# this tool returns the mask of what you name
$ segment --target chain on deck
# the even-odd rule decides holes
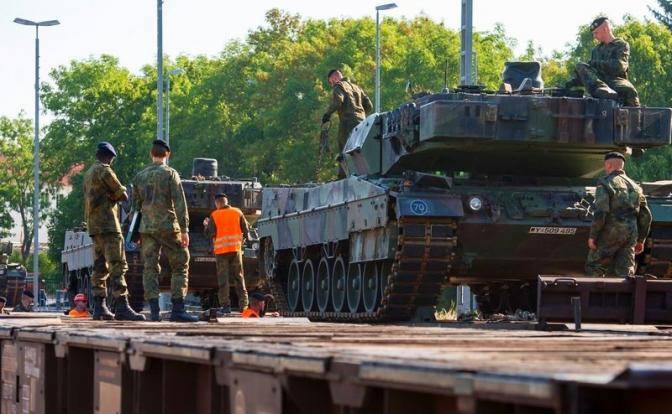
[[[412,319],[418,307],[435,305],[455,257],[455,248],[457,244],[456,223],[453,219],[442,218],[402,217],[398,223],[399,235],[395,255],[382,299],[377,309],[372,312],[351,312],[347,311],[335,312],[297,312],[287,311],[288,308],[284,286],[286,280],[281,281],[276,277],[270,281],[271,289],[282,315],[290,317],[307,317],[312,320],[329,321],[365,322],[400,321]]]

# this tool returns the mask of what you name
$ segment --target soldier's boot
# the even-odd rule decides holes
[[[160,321],[161,320],[160,313],[160,309],[158,297],[154,299],[150,299],[149,301],[150,311],[150,320],[156,322]]]
[[[614,100],[618,99],[618,93],[609,87],[610,86],[603,85],[595,88],[591,91],[591,95],[596,98],[603,99],[610,99]]]
[[[170,321],[177,322],[197,322],[199,317],[192,316],[188,314],[185,310],[184,304],[184,300],[181,298],[177,299],[172,299],[172,311],[170,317]]]
[[[230,316],[231,314],[231,307],[230,305],[228,306],[223,306],[217,309],[216,312],[216,316],[219,317],[223,317]]]
[[[130,306],[128,301],[128,297],[125,295],[120,297],[116,300],[115,309],[115,315],[114,319],[121,321],[143,321],[146,319],[144,315],[135,312]]]
[[[93,301],[94,307],[92,316],[93,320],[113,320],[115,316],[110,310],[107,306],[105,298],[100,296],[94,296]]]

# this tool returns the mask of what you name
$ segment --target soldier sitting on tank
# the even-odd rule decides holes
[[[645,197],[641,188],[625,174],[624,169],[625,157],[620,152],[610,152],[605,155],[604,167],[606,176],[599,179],[596,188],[594,216],[590,231],[588,242],[589,251],[586,264],[586,273],[590,276],[604,276],[609,273],[621,277],[626,277],[634,275],[635,269],[635,254],[640,254],[643,250],[644,243],[650,228],[652,217]]]
[[[590,24],[594,39],[600,43],[592,49],[589,63],[580,62],[576,65],[574,78],[565,84],[565,88],[570,89],[575,86],[584,86],[589,94],[595,98],[612,99],[617,99],[626,106],[640,106],[637,90],[628,79],[630,48],[628,43],[624,40],[614,36],[609,20],[605,17],[599,17]]]
[[[338,143],[340,151],[344,148],[349,135],[356,126],[366,118],[367,114],[371,113],[373,109],[370,99],[360,87],[343,76],[341,72],[336,69],[332,69],[327,76],[329,85],[333,88],[331,103],[329,107],[321,119],[323,124],[329,122],[331,116],[334,112],[338,112],[339,120]]]

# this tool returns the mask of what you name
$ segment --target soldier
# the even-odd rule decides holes
[[[204,219],[205,232],[206,236],[213,238],[213,251],[215,255],[219,288],[218,295],[220,308],[217,316],[231,313],[229,283],[233,280],[238,298],[240,311],[248,307],[248,298],[243,271],[242,247],[243,237],[250,240],[249,226],[242,212],[238,209],[229,205],[227,196],[223,192],[216,195],[215,202],[217,209],[211,213],[210,217]]]
[[[88,169],[84,176],[84,185],[85,219],[87,223],[88,232],[92,239],[94,247],[94,264],[91,279],[94,306],[93,313],[93,320],[145,320],[144,316],[133,311],[128,302],[128,292],[125,276],[128,269],[120,223],[117,203],[128,199],[125,187],[120,183],[111,167],[111,165],[117,154],[113,146],[107,142],[102,142],[97,145],[96,157],[97,161]],[[112,291],[115,301],[115,314],[109,310],[106,303],[108,277],[112,284]]]
[[[592,49],[590,61],[588,63],[580,62],[575,69],[575,77],[566,84],[566,88],[583,85],[591,96],[598,98],[611,99],[617,99],[626,106],[640,106],[637,90],[628,79],[630,47],[625,40],[615,37],[612,31],[609,20],[605,17],[599,17],[589,25],[594,37],[600,43]]]
[[[162,251],[164,251],[169,263],[171,271],[172,310],[170,320],[181,322],[195,322],[198,318],[190,316],[185,310],[184,301],[188,287],[189,247],[189,221],[186,201],[179,174],[166,163],[171,154],[170,148],[164,140],[154,140],[150,153],[152,164],[137,174],[134,181],[133,200],[137,211],[143,213],[139,229],[142,255],[144,264],[143,279],[145,298],[149,303],[151,312],[151,320],[160,321],[159,306],[159,283],[158,279],[160,271],[159,259]]]
[[[634,275],[635,267],[635,255],[643,252],[643,244],[649,232],[652,217],[642,190],[636,183],[626,176],[624,169],[625,156],[618,152],[610,152],[605,155],[604,167],[606,175],[598,180],[595,197],[595,206],[594,217],[588,242],[589,251],[586,264],[586,273],[591,276],[602,276],[613,273],[620,277],[626,277]]]
[[[359,86],[344,78],[341,72],[336,69],[332,69],[328,74],[328,79],[329,85],[333,88],[331,104],[322,118],[322,124],[328,122],[334,112],[338,112],[339,120],[338,143],[341,150],[345,147],[348,137],[351,132],[373,109],[370,99]]]
[[[32,291],[26,289],[22,293],[21,301],[13,308],[13,312],[34,312],[34,295]]]

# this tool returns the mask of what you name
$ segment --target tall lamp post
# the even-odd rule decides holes
[[[61,24],[58,20],[52,20],[36,22],[20,18],[15,18],[14,22],[18,24],[35,27],[35,83],[34,87],[35,99],[34,152],[34,185],[33,208],[33,235],[34,239],[33,244],[33,291],[35,299],[39,302],[39,234],[40,200],[39,174],[40,170],[39,141],[39,103],[40,99],[39,82],[39,26],[53,26]]]
[[[165,132],[165,139],[167,144],[170,145],[170,91],[171,87],[170,85],[171,79],[171,75],[180,75],[184,73],[183,69],[177,68],[168,72],[168,76],[166,78],[166,109]]]
[[[381,62],[380,39],[380,22],[379,15],[381,11],[383,11],[396,8],[397,7],[396,3],[389,3],[377,6],[376,7],[376,62],[375,85],[375,112],[378,113],[380,112],[381,97],[381,87],[380,83],[381,81]]]

